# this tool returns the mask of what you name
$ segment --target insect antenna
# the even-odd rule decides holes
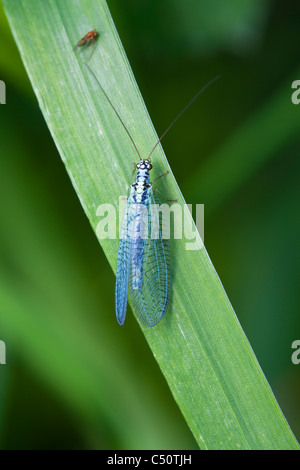
[[[132,143],[140,159],[141,161],[142,159],[142,158],[138,149],[130,133],[122,119],[120,115],[111,101],[103,87],[96,76],[94,72],[88,64],[87,62],[84,62],[89,71],[96,81],[103,93],[109,103],[114,111],[119,120],[124,128]]]
[[[163,138],[167,133],[173,126],[177,121],[192,104],[205,90],[217,80],[221,77],[218,74],[217,76],[210,80],[207,84],[202,87],[192,99],[185,107],[177,116],[168,127],[161,136],[152,149],[148,157],[148,159],[150,158],[156,148]]]

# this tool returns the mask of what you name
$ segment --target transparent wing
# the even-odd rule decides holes
[[[118,253],[117,266],[116,281],[115,290],[115,308],[117,320],[120,325],[123,325],[125,320],[126,314],[127,305],[128,287],[130,271],[130,261],[131,241],[128,232],[128,227],[129,223],[128,216],[130,204],[130,200],[128,200],[124,214],[122,225],[121,234],[119,245]]]
[[[159,322],[166,312],[170,297],[171,285],[169,240],[162,237],[164,220],[154,204],[160,204],[159,200],[151,191],[150,202],[148,209],[148,239],[143,240],[143,252],[141,258],[141,265],[142,281],[138,289],[133,287],[136,281],[133,278],[134,274],[130,268],[129,285],[129,290],[134,310],[143,324],[148,327],[153,326]]]

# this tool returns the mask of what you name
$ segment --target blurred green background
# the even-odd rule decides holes
[[[299,368],[291,362],[291,343],[300,337],[298,243],[300,232],[298,220],[300,163],[300,108],[291,103],[291,82],[299,78],[298,47],[300,4],[295,1],[221,0],[143,0],[109,0],[108,4],[154,125],[159,136],[201,86],[220,72],[222,78],[202,95],[164,139],[163,146],[187,203],[205,203],[205,244],[237,315],[279,403],[298,440],[300,436],[300,393]],[[0,236],[0,339],[6,342],[8,364],[0,366],[0,447],[5,449],[193,449],[197,446],[174,401],[138,326],[130,314],[123,329],[117,325],[114,312],[114,276],[82,210],[39,109],[0,4],[0,79],[6,83],[8,104],[0,106],[1,203]],[[124,415],[117,416],[113,406],[116,401],[124,403]]]

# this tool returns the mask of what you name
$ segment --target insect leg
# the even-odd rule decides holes
[[[177,202],[177,198],[176,200],[168,199],[166,198],[164,194],[160,192],[156,187],[154,190],[154,191],[160,194],[161,197],[167,202]]]
[[[166,171],[166,172],[162,174],[152,181],[150,183],[152,184],[159,179],[165,176],[170,172],[168,171]]]

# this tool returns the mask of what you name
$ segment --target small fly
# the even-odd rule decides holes
[[[76,49],[85,45],[87,46],[90,44],[94,44],[95,42],[95,41],[99,35],[99,33],[95,30],[89,31],[86,35],[82,37],[74,47],[73,49],[76,50]]]

